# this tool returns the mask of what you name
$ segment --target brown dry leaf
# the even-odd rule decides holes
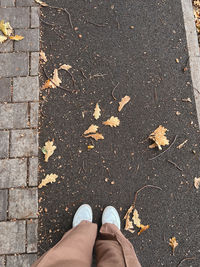
[[[136,225],[139,229],[141,225],[141,220],[139,219],[139,215],[137,210],[135,209],[134,208],[133,217],[132,218],[135,225]]]
[[[199,189],[200,185],[200,176],[199,178],[195,177],[194,180],[194,187],[197,189]]]
[[[1,20],[0,23],[0,30],[5,34],[3,35],[10,36],[11,35],[13,31],[12,27],[11,27],[9,22],[5,23],[4,24],[4,20]]]
[[[62,65],[62,67],[61,65],[59,69],[62,69],[67,71],[72,68],[72,66],[65,64]]]
[[[181,149],[188,141],[189,140],[185,140],[184,142],[177,146],[177,149]]]
[[[106,121],[103,122],[104,125],[107,125],[111,127],[115,127],[119,126],[120,122],[120,119],[119,121],[118,117],[111,116],[111,118]]]
[[[189,97],[185,99],[182,99],[183,102],[188,102],[192,103],[191,97],[190,99]]]
[[[56,85],[54,83],[53,84],[49,78],[44,84],[41,89],[44,90],[42,89],[52,88],[56,88]]]
[[[101,116],[101,110],[98,103],[97,103],[95,107],[95,109],[93,115],[96,120],[100,118],[99,117]]]
[[[149,139],[153,140],[156,143],[151,145],[150,144],[149,148],[153,148],[157,146],[160,149],[158,150],[162,150],[162,147],[161,146],[169,145],[169,141],[166,137],[165,135],[167,130],[167,129],[160,125],[154,132],[150,134]]]
[[[7,37],[2,35],[0,35],[0,43],[2,43],[6,41],[7,39]]]
[[[90,137],[96,140],[97,141],[105,138],[104,137],[103,135],[99,133],[94,133],[96,134],[91,134],[84,137],[89,138]]]
[[[119,103],[118,111],[120,112],[126,104],[130,101],[130,97],[128,96],[124,96],[126,97],[123,97]]]
[[[92,133],[96,133],[99,127],[100,126],[93,125],[93,124],[83,133],[86,135]]]
[[[36,3],[40,4],[40,5],[45,7],[49,5],[48,4],[44,2],[39,0],[35,0]]]
[[[45,141],[45,145],[42,149],[42,151],[45,155],[45,162],[48,162],[49,157],[53,154],[56,148],[57,147],[53,145],[53,141],[49,141],[49,139],[46,143]]]
[[[130,219],[130,215],[133,210],[134,207],[132,206],[131,205],[127,212],[124,218],[126,220],[125,224],[125,228],[124,229],[131,232],[132,233],[136,232],[133,230],[133,223]]]
[[[16,36],[11,36],[9,37],[10,39],[15,41],[19,41],[24,39],[24,37],[19,35],[14,35]]]
[[[58,76],[58,69],[55,69],[53,74],[53,78],[52,81],[56,86],[60,86],[60,82],[61,84],[62,82]]]
[[[41,50],[40,54],[40,58],[45,62],[47,62],[47,58],[44,51]]]
[[[58,175],[52,173],[49,175],[50,174],[46,175],[46,176],[43,180],[42,178],[42,182],[39,184],[38,188],[43,188],[41,187],[48,185],[46,184],[55,182],[58,177]]]
[[[169,242],[170,240],[169,244],[172,248],[173,254],[174,255],[175,248],[179,245],[178,244],[175,237],[174,237],[170,238]]]
[[[140,231],[138,233],[139,236],[140,234],[148,229],[149,229],[150,226],[148,225],[142,225],[141,223],[140,227]]]

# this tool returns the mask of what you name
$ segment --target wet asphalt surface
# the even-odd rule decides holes
[[[184,261],[181,266],[200,266],[199,244],[200,234],[199,192],[193,187],[193,179],[200,176],[200,157],[198,125],[188,60],[188,54],[180,0],[169,2],[163,0],[101,1],[79,0],[81,1],[47,0],[50,5],[66,8],[71,14],[72,30],[67,13],[47,7],[41,9],[41,19],[51,25],[41,22],[41,48],[46,54],[48,61],[44,66],[48,76],[62,64],[69,64],[73,67],[70,71],[75,80],[74,84],[69,74],[64,71],[59,71],[59,75],[62,80],[62,86],[70,90],[75,90],[79,92],[71,93],[60,88],[41,90],[40,121],[40,148],[48,140],[53,140],[57,148],[48,163],[44,163],[44,155],[40,152],[40,164],[39,181],[47,174],[54,173],[58,175],[57,181],[39,190],[39,242],[38,247],[40,255],[57,243],[65,232],[71,228],[72,218],[78,206],[86,202],[92,206],[94,213],[94,221],[100,225],[102,209],[108,205],[116,206],[124,226],[124,214],[133,201],[135,191],[148,184],[161,187],[163,191],[152,188],[146,188],[138,194],[136,206],[143,224],[149,224],[150,228],[139,236],[123,230],[124,235],[131,241],[143,267],[176,266],[183,258],[196,256],[196,259]],[[155,149],[148,149],[150,142],[147,138],[160,124],[168,129],[167,136],[171,144],[176,136],[175,143],[163,155],[153,160],[148,160],[162,152]],[[97,141],[85,138],[81,135],[92,123],[100,126],[100,131],[106,139]],[[121,122],[119,127],[111,128],[101,123],[111,116],[118,116]],[[131,100],[120,113],[117,111],[118,103],[124,95],[129,95]],[[174,235],[179,244],[173,257],[168,241]],[[102,109],[102,116],[96,121],[92,115],[97,101]],[[41,68],[41,85],[47,80]],[[176,147],[187,139],[188,141],[181,150]],[[193,103],[181,101],[189,97]],[[94,145],[94,149],[88,150],[87,145]],[[173,161],[182,171],[168,161]],[[187,66],[187,72],[182,70]]]

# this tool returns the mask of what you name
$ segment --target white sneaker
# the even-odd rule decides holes
[[[119,215],[116,209],[112,206],[107,206],[104,210],[102,216],[102,224],[108,223],[115,224],[119,229],[120,231],[120,224],[121,226],[120,219]]]
[[[92,210],[90,206],[91,205],[85,204],[84,204],[80,206],[77,210],[74,216],[72,224],[73,227],[77,226],[81,221],[85,220],[91,222],[92,222],[93,216]]]

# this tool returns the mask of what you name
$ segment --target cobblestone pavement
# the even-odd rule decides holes
[[[24,36],[24,40],[17,42],[8,41],[0,45],[0,267],[27,267],[31,265],[37,257],[38,198],[37,181],[38,157],[38,134],[37,129],[38,121],[39,85],[38,77],[39,45],[39,7],[35,4],[34,0],[0,0],[0,19],[10,23],[14,29],[16,34]]]

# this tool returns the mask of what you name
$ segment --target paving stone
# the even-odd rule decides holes
[[[27,171],[27,159],[4,159],[0,160],[0,187],[1,189],[6,188],[17,187],[24,186],[26,185]]]
[[[32,188],[30,189],[13,189],[9,190],[9,218],[12,219],[18,219],[33,218],[37,218],[38,206],[38,192],[37,188]]]
[[[39,51],[39,29],[21,29],[19,30],[15,30],[15,34],[18,35],[20,35],[24,37],[24,39],[19,42],[15,42],[14,45],[14,50],[19,52],[24,51],[28,51],[32,52]]]
[[[38,77],[19,77],[13,79],[13,100],[14,102],[21,101],[38,101],[39,99],[39,82]]]
[[[7,215],[8,199],[8,190],[0,190],[0,221],[6,220],[7,219]]]
[[[37,252],[37,240],[38,234],[37,236],[38,230],[38,220],[28,220],[27,223],[27,253],[30,253]]]
[[[39,103],[37,102],[32,102],[34,103],[30,103],[30,123],[31,127],[37,127],[38,125],[38,113]]]
[[[11,143],[10,156],[13,157],[22,157],[27,156],[25,157],[37,156],[38,154],[38,134],[36,130],[26,129],[28,130],[11,130]]]
[[[0,222],[0,229],[4,229],[0,231],[0,254],[6,254],[23,253],[25,252],[25,248],[26,228],[26,222],[24,221],[7,222],[9,221],[5,222]],[[12,266],[16,266],[18,265],[14,265]]]
[[[3,77],[23,76],[24,76],[28,75],[29,67],[28,62],[29,62],[27,53],[3,53],[5,54],[0,54],[0,78]]]
[[[0,47],[0,52],[3,53],[8,52],[12,52],[13,50],[13,41],[9,40],[7,40],[7,41],[1,44]]]
[[[11,7],[15,6],[15,0],[0,0],[0,4],[2,4],[0,6],[3,7]]]
[[[0,81],[0,101],[3,102],[7,102],[11,101],[11,79],[9,78],[1,78]]]
[[[36,0],[16,0],[16,6],[36,6],[37,5],[35,1]]]
[[[0,256],[0,267],[4,267],[5,265],[5,257],[4,256]]]
[[[7,131],[0,131],[0,158],[8,158],[9,156],[9,132]]]
[[[30,19],[29,8],[27,7],[22,7],[18,8],[14,7],[9,7],[5,9],[3,8],[0,9],[0,16],[1,20],[3,20],[10,23],[11,27],[15,28],[13,29],[20,28],[28,28],[29,26]],[[4,0],[6,1],[8,0]]]
[[[31,10],[31,28],[38,28],[40,26],[39,21],[39,16],[40,8],[38,7],[32,7]]]
[[[7,260],[6,267],[30,267],[37,259],[37,254],[22,254],[24,255],[8,256],[7,255]]]
[[[1,117],[0,124],[0,129],[4,129],[21,128],[26,128],[28,125],[28,104],[26,103],[8,103],[4,104],[0,104],[0,119]]]
[[[39,52],[32,52],[31,55],[31,64],[30,75],[38,75],[39,63]]]
[[[29,158],[29,186],[38,186],[38,159],[37,157],[35,158]]]

